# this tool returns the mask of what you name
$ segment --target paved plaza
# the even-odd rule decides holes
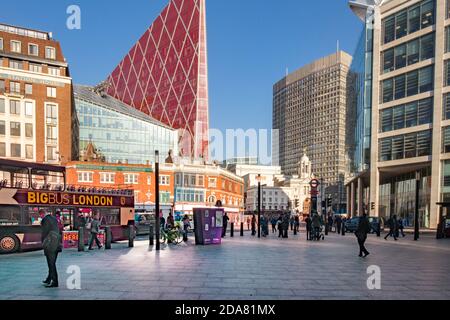
[[[20,299],[33,300],[37,299],[160,300],[208,300],[343,299],[430,299],[435,300],[450,299],[450,240],[437,241],[430,236],[423,236],[420,242],[415,243],[410,236],[397,242],[373,236],[369,238],[367,247],[372,254],[366,260],[358,257],[356,238],[350,234],[344,237],[331,234],[325,242],[315,243],[305,241],[305,234],[298,236],[283,240],[273,237],[258,240],[247,234],[243,237],[227,238],[221,246],[197,247],[191,243],[173,247],[163,246],[163,250],[158,253],[148,247],[148,240],[136,241],[134,248],[129,249],[126,243],[115,244],[110,251],[94,251],[83,253],[75,251],[66,251],[59,256],[58,265],[60,289],[45,289],[40,284],[46,275],[46,264],[42,251],[0,256],[0,300]],[[69,290],[66,285],[68,267],[74,265],[81,268],[81,290]],[[367,286],[367,270],[372,264],[381,268],[381,290],[369,290]]]

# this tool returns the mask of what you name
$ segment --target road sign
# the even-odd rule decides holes
[[[310,183],[311,188],[313,189],[317,189],[319,187],[320,183],[317,179],[313,179]]]
[[[312,189],[311,191],[311,195],[314,196],[318,196],[319,195],[319,191],[316,189]]]

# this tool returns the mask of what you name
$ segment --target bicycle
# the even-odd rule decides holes
[[[161,231],[161,239],[162,243],[166,243],[171,244],[178,245],[183,242],[183,233],[178,229],[180,228],[170,229],[166,229],[162,228]]]

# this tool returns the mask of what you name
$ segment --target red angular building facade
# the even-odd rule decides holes
[[[171,0],[154,22],[108,78],[109,85],[108,94],[162,122],[179,131],[179,149],[182,156],[191,157],[197,159],[208,159],[209,126],[208,80],[205,0]]]

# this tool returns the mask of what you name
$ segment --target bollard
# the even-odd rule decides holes
[[[234,223],[231,223],[230,237],[234,237]]]
[[[153,224],[150,224],[149,229],[149,236],[150,246],[153,247],[154,245],[154,229]]]
[[[111,249],[112,237],[111,227],[107,226],[106,228],[105,226],[105,250],[109,250]]]
[[[133,248],[134,246],[134,227],[133,225],[129,225],[129,230],[128,235],[129,239],[127,240],[129,240],[129,244],[128,246],[129,248]]]
[[[240,231],[240,236],[243,237],[244,235],[244,224],[242,221]]]
[[[83,252],[85,251],[84,234],[84,228],[82,227],[80,227],[78,233],[78,252]]]

